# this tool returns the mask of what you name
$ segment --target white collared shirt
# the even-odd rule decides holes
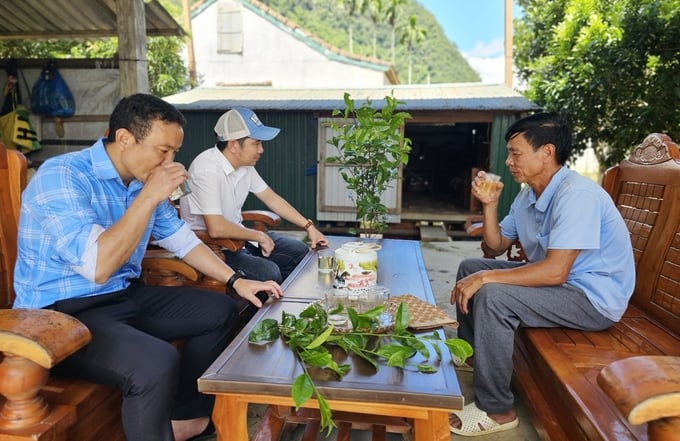
[[[241,211],[249,192],[259,193],[267,189],[267,185],[253,166],[246,166],[235,169],[220,150],[216,147],[212,147],[199,154],[192,162],[188,170],[191,193],[180,199],[180,211],[182,217],[192,229],[206,229],[203,215],[222,215],[226,220],[241,225],[242,221]]]

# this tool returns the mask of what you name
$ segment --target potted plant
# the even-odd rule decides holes
[[[408,112],[397,111],[397,106],[404,103],[391,96],[385,96],[383,109],[374,109],[371,100],[367,99],[358,109],[348,92],[344,96],[345,109],[331,112],[334,117],[343,116],[340,121],[335,120],[330,122],[330,127],[336,135],[328,141],[337,149],[337,155],[328,157],[325,162],[340,164],[340,174],[346,184],[356,208],[356,217],[360,234],[366,237],[376,237],[386,229],[388,209],[382,199],[383,194],[399,177],[401,165],[407,164],[411,145],[410,139],[404,136],[403,127],[405,120],[412,117]]]

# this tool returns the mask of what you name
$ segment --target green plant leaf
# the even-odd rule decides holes
[[[316,348],[326,342],[328,338],[331,334],[334,328],[335,327],[332,324],[328,325],[325,331],[319,335],[310,343],[306,346],[306,349],[312,349]]]
[[[317,393],[317,400],[319,404],[320,417],[320,421],[321,429],[326,431],[326,438],[330,435],[333,429],[337,427],[332,418],[332,414],[331,409],[328,403],[325,398],[321,395]]]
[[[248,339],[249,343],[262,344],[270,342],[279,338],[280,334],[279,330],[278,323],[275,319],[264,319],[255,325],[249,335]]]
[[[298,353],[301,360],[305,363],[312,366],[321,367],[326,367],[332,360],[331,355],[326,348],[317,348],[315,349],[302,351]]]
[[[474,351],[472,347],[466,340],[458,338],[448,339],[444,342],[453,356],[457,358],[463,362],[468,358],[472,356]]]
[[[438,371],[434,366],[426,364],[418,364],[417,367],[418,371],[422,373],[435,373]]]
[[[376,350],[376,354],[386,359],[387,361],[387,365],[393,367],[404,367],[406,359],[410,358],[416,354],[416,350],[409,347],[396,344],[382,345]]]
[[[314,387],[312,381],[306,373],[304,373],[297,376],[292,384],[291,395],[297,411],[303,403],[311,398],[314,390]]]

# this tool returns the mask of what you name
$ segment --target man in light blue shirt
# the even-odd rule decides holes
[[[165,441],[186,440],[199,434],[207,428],[214,399],[197,391],[196,380],[233,338],[237,322],[237,309],[234,301],[224,294],[190,288],[145,286],[135,281],[141,276],[141,261],[150,240],[167,249],[206,275],[225,282],[258,307],[262,304],[255,294],[262,291],[279,298],[281,290],[277,283],[246,280],[223,262],[180,220],[167,198],[188,177],[184,166],[173,160],[183,141],[184,116],[171,105],[150,95],[136,94],[121,100],[111,115],[107,137],[99,140],[90,148],[49,159],[38,170],[23,193],[18,235],[18,254],[15,270],[15,308],[49,308],[74,316],[86,325],[92,334],[91,342],[55,368],[58,372],[118,388],[123,392],[122,419],[127,441]],[[171,342],[178,339],[185,341],[181,358]]]
[[[515,181],[526,185],[515,199],[507,216],[499,224],[496,213],[502,184],[491,191],[485,191],[485,173],[481,171],[472,184],[473,193],[483,204],[483,236],[487,253],[496,256],[502,254],[519,238],[529,263],[477,258],[465,259],[459,267],[456,284],[451,294],[451,302],[457,305],[459,327],[458,336],[470,342],[474,348],[473,386],[476,400],[451,417],[451,431],[465,437],[511,429],[518,425],[510,384],[513,369],[512,360],[514,333],[518,327],[566,327],[593,331],[606,329],[622,317],[635,286],[635,268],[629,232],[610,196],[596,183],[564,167],[571,150],[571,132],[565,121],[556,113],[538,113],[515,122],[506,132],[508,156],[505,162]]]

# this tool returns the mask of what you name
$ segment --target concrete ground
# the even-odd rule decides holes
[[[433,291],[439,308],[445,311],[452,317],[456,316],[455,308],[449,302],[450,294],[454,281],[459,262],[467,256],[480,256],[479,241],[450,241],[448,242],[421,242],[421,248],[426,268],[428,272]],[[527,415],[521,399],[517,397],[517,409],[519,417],[519,425],[516,429],[474,438],[486,441],[538,441],[539,438]],[[456,371],[467,403],[475,399],[472,390],[472,373]],[[252,437],[266,406],[252,405],[249,409],[249,430]],[[367,441],[371,439],[369,433],[356,430],[352,436],[353,441]],[[302,434],[300,430],[295,430],[286,439],[290,441],[299,441]],[[411,441],[399,435],[389,434],[388,441]],[[335,432],[327,438],[322,434],[317,437],[317,441],[335,441]],[[451,434],[451,441],[459,441],[467,438]],[[455,331],[451,331],[449,337],[455,337]]]

